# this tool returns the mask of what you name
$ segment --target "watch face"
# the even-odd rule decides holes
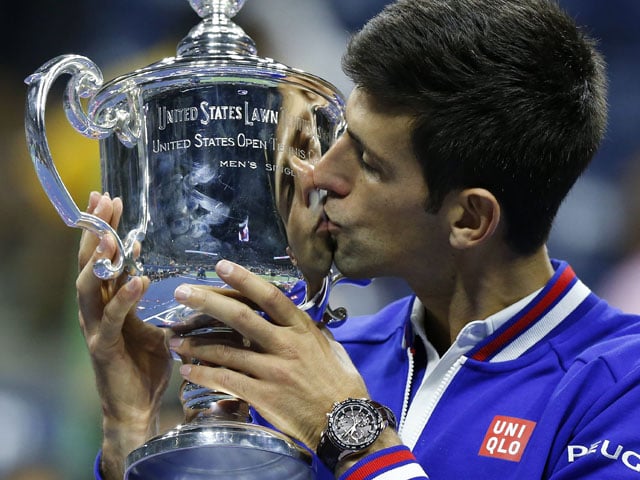
[[[338,409],[333,412],[333,418],[330,423],[331,427],[329,431],[333,438],[336,444],[345,449],[360,449],[365,448],[374,442],[377,438],[382,428],[382,421],[380,413],[373,407],[367,403],[354,400],[345,402]]]

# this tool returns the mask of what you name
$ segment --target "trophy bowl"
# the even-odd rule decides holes
[[[173,292],[181,282],[221,287],[213,268],[221,258],[237,262],[276,285],[316,319],[343,320],[345,311],[329,309],[326,301],[332,280],[329,254],[322,269],[308,266],[305,256],[315,262],[325,255],[304,242],[325,242],[329,239],[311,240],[308,234],[322,217],[321,191],[305,196],[305,216],[293,215],[298,184],[344,129],[344,99],[335,87],[320,78],[257,55],[254,41],[231,20],[245,0],[188,0],[202,19],[179,44],[177,54],[103,84],[102,72],[90,59],[77,55],[65,55],[52,59],[25,80],[28,85],[25,124],[27,143],[39,181],[65,224],[115,238],[118,253],[114,259],[97,262],[93,272],[104,281],[126,275],[147,275],[152,283],[137,307],[139,319],[163,327],[197,316],[174,301]],[[187,383],[180,393],[188,422],[149,441],[129,455],[125,479],[171,478],[300,479],[314,478],[310,453],[277,431],[250,423],[249,406],[232,396]],[[97,217],[79,210],[56,170],[47,141],[45,127],[46,99],[52,84],[62,75],[70,76],[62,103],[70,124],[81,134],[99,140],[103,191],[122,198],[124,209],[117,231]],[[213,319],[205,319],[206,326],[184,335],[215,335],[222,340],[241,344],[244,339]],[[140,243],[140,256],[134,257],[135,244]]]

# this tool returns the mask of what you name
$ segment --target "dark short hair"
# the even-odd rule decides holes
[[[414,116],[412,139],[414,152],[423,169],[429,192],[428,210],[435,211],[439,209],[446,194],[455,189],[482,187],[492,192],[500,203],[506,223],[506,240],[513,250],[522,254],[530,254],[546,242],[559,206],[598,148],[606,126],[606,82],[604,62],[593,41],[555,2],[548,0],[400,0],[389,5],[352,38],[343,60],[343,68],[357,86],[373,96],[382,107],[397,108]]]

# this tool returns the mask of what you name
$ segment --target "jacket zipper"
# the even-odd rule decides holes
[[[414,368],[414,355],[410,346],[407,349],[407,354],[409,365],[405,390],[402,409],[401,414],[401,418],[399,424],[398,432],[401,432],[404,426],[404,425],[408,411],[411,392],[413,380]]]
[[[444,393],[453,379],[467,359],[465,356],[461,356],[451,365],[439,383],[434,394],[427,407],[419,419],[420,431],[423,431],[432,414]],[[418,438],[405,438],[401,429],[399,431],[401,437],[406,445],[413,449]],[[408,405],[407,407],[407,411],[404,416],[401,426],[401,428],[405,426],[406,418],[408,411]]]

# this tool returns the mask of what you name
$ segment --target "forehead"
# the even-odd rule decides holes
[[[362,143],[364,148],[382,158],[394,158],[400,154],[413,156],[411,138],[413,117],[409,114],[395,109],[386,109],[378,104],[372,96],[361,89],[355,88],[349,98],[346,110],[346,118],[349,130]]]

